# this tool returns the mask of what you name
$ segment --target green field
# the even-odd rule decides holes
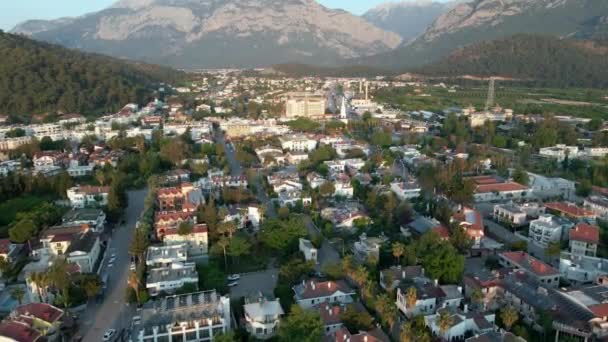
[[[579,117],[608,119],[608,92],[596,89],[556,89],[509,86],[497,84],[495,102],[504,108],[512,108],[516,114],[542,114],[569,115]],[[403,110],[420,110],[437,111],[452,107],[464,107],[472,105],[480,109],[485,105],[487,94],[487,85],[469,86],[457,87],[451,92],[445,88],[429,86],[421,89],[418,94],[413,87],[381,89],[375,93],[375,98],[379,102],[396,106]]]

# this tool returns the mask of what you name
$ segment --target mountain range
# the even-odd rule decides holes
[[[398,34],[380,29],[362,18],[341,10],[329,9],[312,0],[121,0],[109,8],[77,18],[68,18],[52,21],[28,21],[17,26],[12,32],[24,34],[33,38],[60,44],[69,47],[108,54],[113,56],[164,64],[181,68],[256,67],[291,61],[311,63],[331,64],[344,59],[371,55],[391,50],[401,45],[402,39]]]
[[[121,0],[105,10],[75,18],[66,18],[50,21],[28,21],[17,26],[13,31],[33,38],[83,50],[102,53],[117,57],[146,61],[187,69],[230,67],[260,67],[288,63],[303,71],[302,64],[309,64],[324,68],[309,70],[321,71],[330,66],[349,67],[337,70],[363,70],[358,66],[369,66],[376,69],[399,71],[414,70],[426,64],[440,62],[454,52],[482,42],[504,39],[517,34],[541,34],[559,38],[592,39],[608,38],[608,1],[600,0],[468,0],[440,3],[429,0],[416,0],[380,5],[359,17],[342,10],[329,9],[312,0]]]

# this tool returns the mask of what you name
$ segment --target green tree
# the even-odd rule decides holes
[[[100,280],[96,277],[88,277],[83,281],[82,285],[82,289],[83,288],[87,297],[91,299],[98,295],[101,289],[101,284]]]
[[[287,253],[296,249],[299,238],[303,238],[307,236],[308,232],[301,218],[297,217],[292,217],[285,221],[274,219],[268,219],[262,223],[260,235],[260,241],[268,247],[278,252]]]
[[[306,311],[296,304],[291,307],[290,313],[285,320],[279,327],[279,336],[282,341],[291,342],[315,342],[320,341],[324,331],[324,326],[318,313],[314,311]]]
[[[529,178],[528,174],[523,168],[519,167],[517,168],[516,168],[513,174],[513,180],[518,183],[524,185],[528,185],[529,183]]]
[[[24,243],[35,237],[38,231],[36,224],[30,219],[22,219],[12,226],[9,230],[9,236],[11,240],[17,243]]]
[[[333,182],[328,181],[324,183],[319,187],[319,193],[324,197],[326,197],[333,196],[333,195],[335,191],[335,187],[333,183]]]
[[[382,323],[386,326],[390,328],[394,325],[397,314],[397,308],[395,304],[393,299],[392,299],[386,294],[382,294],[377,297],[375,305],[375,309],[381,319]]]
[[[356,309],[353,305],[349,305],[340,316],[340,318],[344,325],[351,333],[355,334],[361,331],[368,331],[373,329],[373,317],[366,311],[360,311]]]
[[[392,246],[392,253],[396,260],[396,264],[400,264],[400,258],[405,254],[405,250],[406,248],[404,244],[400,242],[394,242]]]
[[[214,335],[213,340],[215,342],[233,342],[238,341],[233,331],[227,331],[229,332],[218,334],[219,335]]]
[[[243,256],[251,254],[251,249],[252,245],[247,239],[241,236],[234,236],[230,241],[228,248],[228,253],[231,257],[236,259],[238,264],[239,258]]]
[[[185,143],[182,139],[178,138],[174,138],[162,144],[161,146],[159,156],[160,154],[161,159],[171,163],[172,164],[177,166],[182,160],[187,159],[190,155],[190,146]]]
[[[550,241],[544,252],[546,256],[553,257],[559,256],[561,252],[561,246],[560,242],[558,242],[552,241],[551,243]]]
[[[193,225],[192,223],[187,221],[182,221],[178,226],[178,227],[177,231],[179,235],[184,236],[192,234],[193,230]]]
[[[444,309],[445,310],[440,310],[437,319],[437,324],[439,328],[440,334],[441,336],[445,337],[446,332],[449,330],[452,325],[453,321],[452,315],[451,314],[448,310]]]
[[[305,261],[300,258],[294,258],[285,263],[280,267],[279,272],[279,278],[281,282],[285,284],[292,285],[300,281],[304,277],[308,276],[314,270],[315,264],[311,261]]]
[[[514,323],[519,319],[517,311],[513,306],[509,305],[504,307],[500,310],[500,317],[505,326],[507,330],[510,330]]]

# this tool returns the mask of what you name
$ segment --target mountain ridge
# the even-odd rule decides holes
[[[327,65],[342,59],[370,55],[391,50],[400,45],[402,40],[399,35],[381,29],[356,16],[342,10],[331,10],[312,0],[233,0],[227,1],[209,0],[203,1],[181,0],[127,0],[118,2],[104,10],[81,17],[65,19],[63,23],[51,22],[26,22],[16,26],[12,32],[27,34],[34,38],[88,51],[106,53],[114,56],[141,60],[186,68],[198,68],[232,66],[239,67],[256,67],[288,62],[312,62],[321,60]]]

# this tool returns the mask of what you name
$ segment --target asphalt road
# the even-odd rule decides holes
[[[337,250],[330,244],[328,240],[324,236],[322,247],[318,251],[317,259],[318,263],[316,267],[317,271],[321,271],[324,265],[336,263],[340,261],[340,256]],[[304,214],[303,219],[305,224],[311,236],[315,236],[321,234],[320,230],[315,225],[310,216]]]
[[[254,295],[260,292],[264,294],[269,294],[274,295],[274,289],[276,288],[278,277],[278,269],[268,269],[263,271],[241,274],[237,286],[232,287],[230,290],[230,294],[231,298],[238,298],[250,295]]]
[[[136,224],[143,210],[147,189],[128,192],[128,207],[126,211],[125,224],[116,229],[108,243],[107,252],[100,275],[109,274],[106,293],[101,303],[89,304],[85,312],[80,319],[80,328],[79,335],[84,336],[83,341],[101,341],[106,329],[115,328],[119,333],[122,328],[129,328],[134,309],[136,308],[125,305],[125,289],[127,284],[130,262],[128,251]],[[109,261],[115,253],[115,259],[113,266],[109,267]]]
[[[240,176],[242,173],[242,169],[240,163],[236,160],[235,152],[232,145],[227,144],[225,137],[224,132],[222,132],[220,128],[217,128],[215,134],[216,143],[223,145],[225,151],[226,157],[230,166],[231,174],[233,176]]]

